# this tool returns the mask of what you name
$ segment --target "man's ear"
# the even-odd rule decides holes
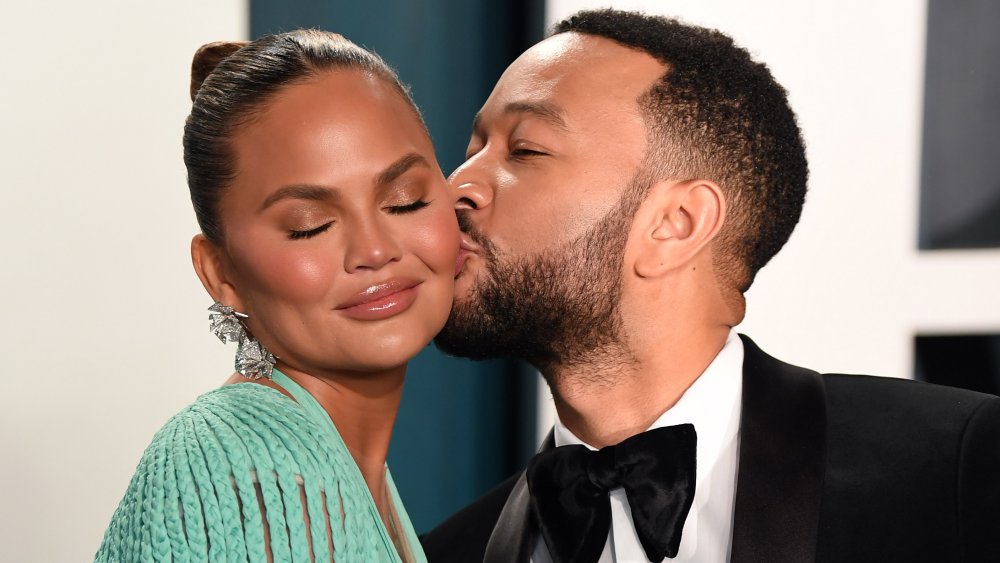
[[[637,275],[650,278],[662,276],[668,272],[683,267],[696,257],[714,238],[722,227],[726,211],[726,205],[723,192],[716,182],[701,179],[680,182],[664,181],[654,184],[636,214],[633,223],[634,270]]]
[[[221,249],[202,234],[198,234],[193,237],[191,244],[191,251],[193,266],[204,287],[214,300],[240,311],[244,311],[244,307],[225,265]]]

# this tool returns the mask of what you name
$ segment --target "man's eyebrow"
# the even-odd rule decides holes
[[[506,105],[503,110],[504,114],[526,113],[536,117],[564,131],[569,129],[562,115],[562,111],[556,105],[545,102],[522,102],[511,102]],[[479,131],[482,123],[482,112],[480,111],[475,116],[473,122],[473,132]]]
[[[332,188],[310,184],[293,184],[281,188],[267,197],[258,210],[258,212],[263,211],[277,202],[284,199],[299,199],[317,201],[333,199],[337,196],[336,190]]]
[[[419,154],[411,152],[398,159],[376,175],[373,182],[377,186],[382,186],[391,183],[415,166],[431,167],[426,158]]]

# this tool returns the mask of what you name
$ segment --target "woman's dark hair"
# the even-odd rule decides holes
[[[251,42],[211,43],[200,48],[193,58],[191,91],[193,106],[184,128],[184,159],[188,174],[188,184],[198,223],[204,236],[215,244],[223,240],[223,232],[218,211],[219,199],[237,173],[231,140],[238,128],[251,121],[273,96],[287,86],[307,80],[327,70],[355,69],[380,77],[393,87],[412,108],[419,119],[419,112],[395,72],[379,56],[356,45],[338,34],[317,30],[297,30],[263,37]]]

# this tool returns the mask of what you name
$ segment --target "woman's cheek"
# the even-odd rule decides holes
[[[411,232],[411,238],[422,261],[436,271],[442,269],[447,275],[452,275],[460,244],[458,224],[454,211],[450,209],[435,212],[430,220],[426,220]]]
[[[315,252],[322,247],[315,245],[311,248],[280,253],[275,259],[275,267],[272,273],[276,286],[283,288],[282,292],[291,295],[295,295],[304,300],[314,301],[329,295],[331,289],[335,282],[336,263],[329,252]]]
[[[316,244],[317,241],[281,241],[281,243],[269,245],[260,245],[245,262],[253,269],[251,276],[258,280],[258,290],[271,296],[298,302],[310,302],[320,300],[328,295],[333,284],[336,265],[334,259],[322,244]]]

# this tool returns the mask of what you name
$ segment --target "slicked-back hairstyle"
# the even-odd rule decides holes
[[[419,121],[419,113],[408,92],[395,73],[379,56],[356,45],[338,34],[317,30],[298,30],[280,34],[266,36],[249,43],[211,43],[199,49],[193,60],[191,91],[193,106],[184,128],[184,159],[188,173],[188,185],[199,226],[207,239],[217,243],[224,239],[218,211],[220,198],[237,173],[231,140],[235,132],[254,118],[279,91],[291,85],[305,81],[325,71],[341,69],[358,70],[380,78],[392,86],[413,109]]]
[[[808,170],[803,141],[784,89],[775,81],[766,65],[755,61],[729,37],[715,30],[688,25],[670,18],[615,10],[582,11],[555,25],[554,33],[575,32],[609,39],[621,45],[647,53],[666,65],[666,72],[639,100],[649,133],[646,165],[653,179],[709,179],[721,185],[729,208],[715,245],[715,267],[724,285],[742,292],[749,288],[757,272],[784,246],[799,219],[805,198]]]

